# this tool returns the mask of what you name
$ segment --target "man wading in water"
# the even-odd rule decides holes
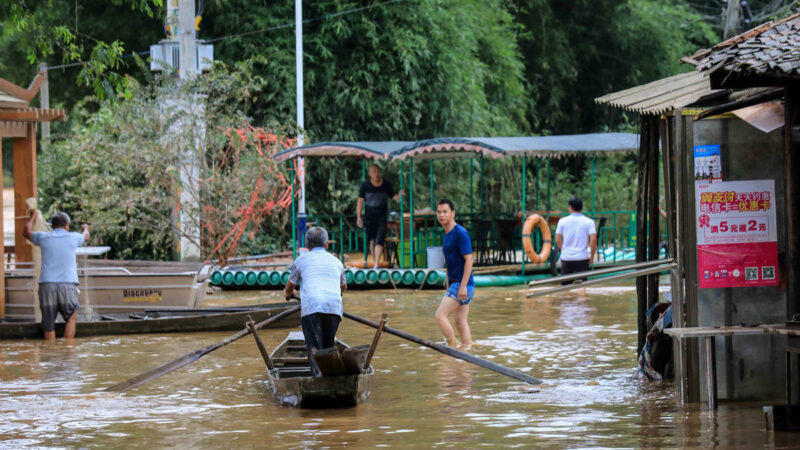
[[[42,313],[42,324],[45,340],[55,340],[55,319],[60,312],[66,322],[64,332],[64,338],[74,338],[76,331],[76,312],[79,307],[77,286],[78,280],[76,261],[76,249],[90,238],[88,225],[84,224],[82,233],[69,232],[70,218],[65,212],[57,212],[51,219],[52,232],[32,232],[34,223],[39,213],[36,209],[26,224],[22,234],[27,239],[41,248],[41,274],[39,280],[39,300]]]
[[[389,197],[396,201],[404,195],[404,189],[395,194],[393,186],[388,180],[384,180],[379,166],[372,164],[369,168],[369,175],[370,179],[365,181],[360,187],[356,214],[358,228],[365,227],[367,240],[370,244],[374,268],[378,268],[380,258],[382,254],[386,235],[387,221],[387,205]],[[364,217],[362,221],[362,208],[364,212]]]
[[[470,303],[474,295],[474,280],[472,275],[473,259],[470,237],[466,230],[455,222],[455,212],[453,203],[449,200],[443,198],[437,205],[437,219],[444,229],[443,250],[447,272],[447,280],[448,288],[435,314],[435,318],[448,344],[454,347],[458,345],[453,328],[450,323],[448,316],[455,311],[455,323],[464,346],[469,347],[473,344],[468,319]]]
[[[306,233],[305,242],[309,251],[297,257],[290,269],[290,276],[283,292],[287,300],[293,298],[296,285],[300,284],[301,300],[301,324],[309,356],[309,360],[314,376],[321,376],[313,356],[316,351],[334,346],[336,333],[343,313],[342,292],[347,289],[343,265],[337,258],[327,252],[328,242],[328,235],[325,229],[320,227],[312,227]]]

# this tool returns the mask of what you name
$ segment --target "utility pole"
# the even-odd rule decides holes
[[[41,85],[39,93],[40,109],[49,109],[49,76],[47,63],[43,62],[40,65],[40,70],[44,75],[44,80]],[[40,123],[41,129],[41,149],[46,149],[49,143],[50,131],[50,123],[46,121]]]
[[[304,143],[304,138],[302,131],[304,128],[304,101],[303,70],[303,45],[302,38],[303,30],[302,7],[302,0],[295,0],[295,9],[296,53],[296,97],[297,125],[299,129],[297,140],[297,145],[301,147]],[[299,177],[300,187],[300,195],[298,207],[297,225],[298,239],[300,242],[304,242],[306,226],[305,187],[305,180],[304,159],[298,156],[298,164],[297,168]]]

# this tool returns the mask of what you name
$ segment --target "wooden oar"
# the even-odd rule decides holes
[[[152,380],[167,374],[173,371],[195,362],[203,356],[215,350],[231,343],[251,333],[250,329],[246,328],[244,330],[232,335],[221,341],[196,351],[188,353],[174,360],[108,388],[105,391],[118,392],[124,392]],[[253,329],[257,330],[263,327],[286,317],[299,311],[301,307],[298,305],[254,325]]]
[[[448,346],[437,343],[426,339],[420,338],[390,327],[384,326],[383,331],[424,346],[428,347],[445,354],[466,361],[527,383],[536,385],[544,383],[543,381],[528,375],[475,356]],[[377,323],[346,312],[343,312],[344,316],[352,320],[377,329],[381,325]]]

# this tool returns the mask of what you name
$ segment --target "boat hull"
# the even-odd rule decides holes
[[[145,334],[184,332],[202,332],[239,330],[243,329],[249,315],[257,323],[297,305],[297,302],[288,302],[263,305],[228,312],[216,310],[212,313],[205,312],[201,309],[170,312],[156,312],[150,315],[138,315],[147,319],[106,320],[87,322],[77,322],[76,337],[82,337],[108,335]],[[40,324],[35,322],[0,322],[0,339],[21,339],[42,338],[43,334]],[[276,328],[297,327],[301,321],[299,315],[293,314],[267,326],[267,328]],[[64,323],[56,323],[56,336],[63,336]]]
[[[270,377],[270,383],[273,395],[282,403],[289,406],[298,406],[304,408],[326,408],[349,407],[354,406],[366,400],[372,392],[372,370],[370,373],[354,375],[315,377],[299,377],[282,379]]]

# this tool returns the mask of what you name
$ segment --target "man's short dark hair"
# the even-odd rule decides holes
[[[574,211],[579,212],[582,210],[583,206],[583,202],[580,198],[576,196],[573,196],[569,198],[568,203],[569,205]]]
[[[312,227],[306,232],[306,236],[305,240],[307,248],[312,249],[318,247],[324,247],[328,241],[328,233],[324,228],[320,227]]]
[[[56,212],[51,218],[51,226],[54,228],[64,228],[70,224],[70,218],[68,214],[64,212]]]
[[[454,205],[453,202],[448,199],[442,199],[437,203],[437,207],[443,205],[448,205],[451,210],[454,211],[455,211]]]

